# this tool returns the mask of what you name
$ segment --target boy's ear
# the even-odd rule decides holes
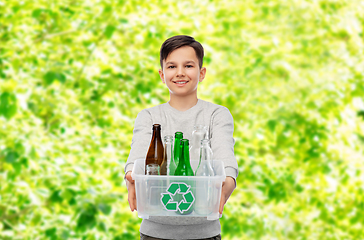
[[[159,74],[161,79],[164,84],[165,84],[164,75],[163,70],[161,69],[159,69]]]
[[[201,83],[204,79],[206,74],[206,68],[204,67],[202,67],[200,71],[199,83],[200,81]]]

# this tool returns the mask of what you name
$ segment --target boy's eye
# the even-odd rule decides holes
[[[168,66],[168,68],[175,68],[175,66]]]
[[[186,65],[187,69],[188,68],[194,67],[191,65]]]

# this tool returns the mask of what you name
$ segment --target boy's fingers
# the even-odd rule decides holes
[[[136,200],[135,191],[134,184],[132,188],[131,186],[128,190],[128,200],[131,211],[137,210],[136,209]]]
[[[224,195],[222,193],[221,197],[219,211],[220,214],[222,214],[225,203],[226,203]]]
[[[136,204],[134,199],[130,199],[129,202],[129,206],[131,211],[134,212],[132,211],[136,210]]]
[[[227,177],[225,181],[224,183],[223,181],[222,188],[221,198],[220,202],[219,213],[222,214],[224,207],[228,199],[234,190],[235,188],[235,180],[231,177]]]
[[[135,196],[134,194],[134,198],[132,200],[132,211],[137,210],[137,205]]]
[[[131,176],[131,172],[128,172],[125,177],[127,181],[128,197],[129,206],[132,212],[135,210],[137,210],[135,187],[134,181]]]
[[[133,184],[134,182],[134,181],[131,176],[131,172],[128,172],[126,176],[126,178],[129,182]]]

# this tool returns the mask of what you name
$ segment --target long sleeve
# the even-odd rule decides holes
[[[185,111],[178,111],[166,103],[141,111],[136,118],[135,123],[130,153],[125,168],[125,172],[132,171],[134,161],[139,158],[145,158],[151,140],[153,123],[161,124],[162,128],[162,137],[168,135],[172,135],[177,131],[182,131],[185,139],[191,139],[194,125],[201,124],[205,126],[209,126],[209,132],[213,154],[213,159],[220,160],[224,162],[226,176],[236,179],[238,172],[238,166],[234,154],[234,140],[233,136],[234,128],[233,118],[228,109],[222,106],[204,101],[199,99],[197,104],[191,108]],[[148,219],[144,219],[141,224],[140,232],[146,235],[166,239],[190,239],[205,238],[215,236],[220,233],[220,224],[219,220],[210,221],[203,218],[199,218],[178,216],[172,217],[154,216]]]
[[[151,138],[152,134],[152,118],[149,112],[143,109],[137,116],[134,126],[133,135],[130,152],[125,167],[125,173],[132,171],[135,160],[141,158],[145,158],[147,153]]]
[[[225,170],[226,176],[232,177],[236,179],[238,175],[238,167],[236,159],[234,153],[234,147],[235,141],[233,137],[234,127],[233,118],[230,112],[227,108],[223,107],[221,108],[217,108],[212,115],[211,122],[211,146],[213,153],[213,159],[220,160],[224,162],[225,166]]]

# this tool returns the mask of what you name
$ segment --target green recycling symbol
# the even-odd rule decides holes
[[[162,193],[161,202],[166,210],[169,211],[175,211],[179,210],[181,214],[182,213],[189,210],[195,200],[195,198],[193,194],[190,190],[191,186],[190,186],[183,182],[172,182],[167,189],[167,193]],[[174,197],[177,193],[182,194],[183,198],[180,202],[174,201],[173,200],[173,195]]]

